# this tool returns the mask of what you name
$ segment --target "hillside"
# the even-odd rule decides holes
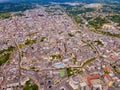
[[[119,2],[120,4],[120,0],[0,0],[0,2],[8,1],[11,2],[77,2],[90,3],[118,3]]]

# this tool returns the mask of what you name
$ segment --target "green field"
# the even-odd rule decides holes
[[[120,15],[110,15],[112,16],[108,16],[108,20],[109,19],[114,22],[117,23],[119,23],[120,25]]]
[[[109,23],[106,19],[101,16],[98,17],[93,20],[89,22],[89,26],[90,24],[93,28],[97,29],[100,29],[105,23]]]

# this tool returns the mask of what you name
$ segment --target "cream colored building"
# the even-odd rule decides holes
[[[74,90],[79,89],[79,79],[76,77],[71,77],[69,83],[69,84]]]

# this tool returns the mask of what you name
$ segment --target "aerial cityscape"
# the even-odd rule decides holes
[[[0,0],[0,62],[0,90],[120,90],[120,0],[45,0]]]

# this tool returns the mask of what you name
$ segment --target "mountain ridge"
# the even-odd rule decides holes
[[[21,2],[49,2],[47,3],[52,2],[77,2],[90,3],[120,3],[120,0],[0,0],[0,2],[16,2],[14,3]]]

